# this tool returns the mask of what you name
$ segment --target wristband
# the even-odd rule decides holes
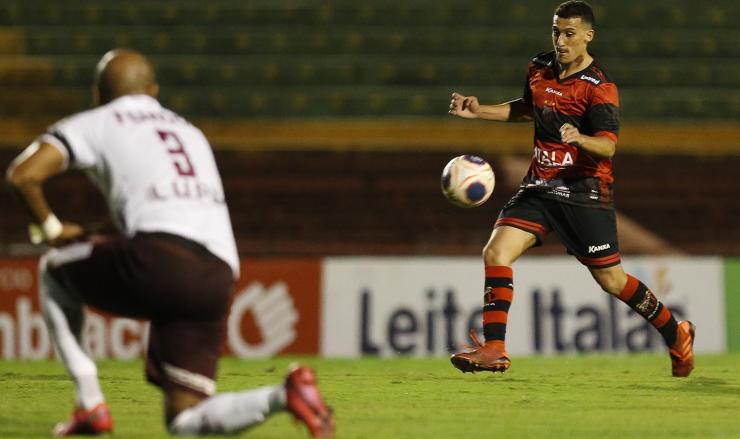
[[[41,229],[43,232],[44,237],[47,242],[52,241],[59,237],[62,233],[63,229],[63,225],[56,216],[52,213],[50,213],[41,225]]]
[[[41,225],[30,223],[28,229],[30,240],[33,244],[40,244],[43,242],[49,242],[59,237],[63,230],[63,225],[53,213],[50,213]]]
[[[29,238],[32,244],[40,244],[44,242],[44,236],[43,232],[41,228],[38,224],[32,223],[28,225]]]

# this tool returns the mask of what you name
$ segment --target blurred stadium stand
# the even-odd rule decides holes
[[[112,47],[132,47],[150,56],[158,71],[163,103],[201,125],[215,144],[242,254],[251,255],[396,254],[476,254],[483,244],[498,210],[514,189],[501,183],[487,207],[464,211],[447,204],[437,189],[440,169],[454,155],[476,151],[493,162],[500,182],[519,178],[505,175],[504,154],[531,155],[529,128],[450,120],[445,114],[451,90],[477,95],[486,102],[507,100],[521,95],[527,60],[550,47],[549,26],[555,1],[390,0],[356,1],[255,0],[244,2],[225,0],[79,1],[1,0],[0,9],[0,131],[0,162],[3,166],[49,122],[90,106],[91,73],[98,58]],[[592,50],[620,86],[624,127],[616,164],[618,209],[684,252],[740,256],[740,184],[734,175],[740,167],[740,7],[736,0],[718,0],[705,5],[685,0],[594,2],[598,32]],[[104,216],[104,209],[93,189],[74,176],[58,178],[50,188],[60,214],[90,222]],[[23,252],[25,219],[7,194],[0,196],[0,253]],[[539,252],[561,251],[549,245]]]

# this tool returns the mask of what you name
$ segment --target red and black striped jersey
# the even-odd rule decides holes
[[[567,122],[578,128],[581,133],[590,136],[605,136],[616,142],[619,128],[619,100],[617,87],[595,60],[585,69],[563,79],[558,79],[558,65],[555,59],[555,51],[538,54],[529,64],[527,81],[523,98],[528,105],[532,105],[534,122],[534,154],[529,170],[522,183],[522,189],[541,191],[544,196],[573,204],[606,207],[612,207],[612,163],[610,159],[597,158],[576,146],[561,141],[560,127]]]

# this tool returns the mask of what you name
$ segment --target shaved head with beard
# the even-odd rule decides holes
[[[115,49],[106,53],[97,64],[95,72],[95,83],[94,92],[96,104],[102,105],[124,95],[143,94],[156,97],[159,90],[154,71],[149,61],[141,53],[127,49]]]

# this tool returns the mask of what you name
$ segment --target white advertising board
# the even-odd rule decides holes
[[[469,342],[467,335],[472,325],[482,337],[481,320],[483,265],[479,258],[455,257],[337,257],[324,259],[322,280],[321,353],[326,356],[395,355],[431,356],[445,355]],[[511,355],[606,352],[666,351],[661,337],[652,327],[624,304],[601,291],[584,266],[572,257],[527,257],[514,264],[514,300],[509,314],[507,336],[507,349]],[[641,280],[682,319],[691,319],[697,326],[696,351],[702,353],[726,351],[723,272],[721,259],[710,257],[626,257],[623,261],[625,270]]]

